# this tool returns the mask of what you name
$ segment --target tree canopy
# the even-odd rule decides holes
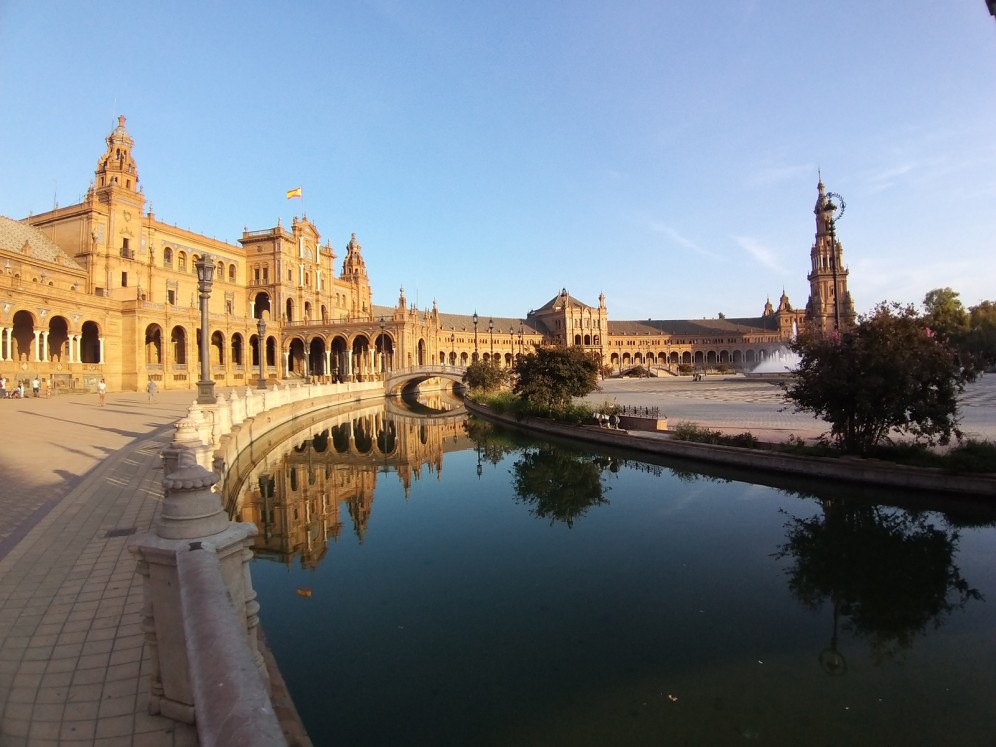
[[[516,380],[513,389],[514,393],[531,404],[551,410],[563,409],[573,398],[583,396],[598,389],[599,361],[578,347],[556,346],[539,346],[535,350],[519,358],[514,368]]]
[[[948,444],[952,436],[962,436],[957,427],[957,400],[970,374],[959,366],[955,350],[929,327],[911,306],[882,303],[868,316],[860,318],[854,329],[842,335],[826,335],[811,331],[800,335],[791,347],[801,357],[796,377],[785,386],[787,398],[801,411],[809,411],[830,423],[832,441],[849,454],[866,454],[894,431],[924,440],[929,444]]]
[[[478,389],[489,392],[499,389],[507,383],[509,376],[509,370],[502,367],[497,359],[489,361],[475,361],[468,366],[462,378],[463,382],[473,389]]]

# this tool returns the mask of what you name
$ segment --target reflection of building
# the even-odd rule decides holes
[[[103,376],[111,389],[142,389],[150,379],[164,388],[192,388],[199,377],[200,336],[195,260],[209,254],[215,266],[208,332],[211,377],[220,387],[252,384],[262,372],[268,378],[318,377],[357,381],[378,378],[384,370],[434,363],[465,365],[476,358],[496,359],[507,366],[535,343],[555,342],[586,347],[614,368],[642,365],[673,368],[678,365],[750,367],[779,349],[805,319],[805,311],[793,309],[783,292],[777,308],[768,303],[759,317],[733,319],[610,321],[604,295],[592,307],[571,296],[566,289],[522,318],[488,317],[416,309],[401,290],[394,306],[375,306],[360,244],[352,234],[337,274],[335,250],[306,216],[262,230],[245,230],[235,244],[216,240],[158,220],[141,189],[133,140],[121,116],[97,162],[94,179],[81,202],[16,221],[0,217],[0,372],[16,378],[50,377],[58,388],[91,388]],[[834,252],[819,214],[810,281],[809,315],[823,327],[835,286],[848,320],[854,317],[838,242]],[[256,320],[266,321],[264,340],[259,341]],[[837,282],[828,286],[828,271]]]
[[[305,433],[291,436],[273,450],[246,481],[235,499],[234,511],[236,520],[254,522],[260,529],[253,548],[258,556],[289,562],[298,555],[304,567],[314,567],[323,559],[330,540],[338,540],[347,521],[361,543],[367,531],[378,476],[395,471],[407,497],[414,482],[422,478],[424,471],[440,473],[444,451],[469,448],[463,426],[464,414],[433,418],[387,416],[383,407],[335,414]]]

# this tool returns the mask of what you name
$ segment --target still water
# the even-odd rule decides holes
[[[392,402],[347,413],[324,412],[299,433],[273,439],[266,457],[256,454],[241,486],[230,486],[233,512],[260,527],[252,573],[267,637],[308,732],[316,745],[882,745],[982,745],[996,739],[996,574],[993,511],[903,505],[902,496],[801,483],[751,484],[762,476],[709,471],[541,441],[472,421],[443,401],[416,416]]]

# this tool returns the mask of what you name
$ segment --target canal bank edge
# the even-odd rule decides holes
[[[855,457],[813,457],[756,449],[707,444],[675,440],[672,434],[604,428],[594,425],[571,425],[541,418],[528,417],[521,420],[510,414],[497,412],[466,397],[464,401],[467,411],[485,419],[513,427],[559,437],[659,455],[759,470],[875,486],[934,492],[976,498],[996,498],[996,475],[977,475],[953,473],[932,468],[902,466],[878,460]]]

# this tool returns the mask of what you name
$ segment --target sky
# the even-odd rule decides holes
[[[410,304],[452,313],[521,317],[565,289],[590,305],[604,292],[611,320],[757,316],[785,290],[796,308],[806,305],[818,179],[846,202],[837,224],[856,310],[863,314],[882,301],[920,304],[931,288],[951,287],[966,307],[996,298],[996,25],[983,0],[839,0],[833,4],[790,0],[613,0],[490,1],[378,0],[119,3],[0,0],[0,214],[17,219],[82,199],[118,113],[126,116],[143,191],[158,219],[235,244],[245,227],[260,231],[305,212],[342,260],[351,232],[361,244],[376,304],[393,305],[402,286]],[[304,199],[285,199],[298,186]]]

